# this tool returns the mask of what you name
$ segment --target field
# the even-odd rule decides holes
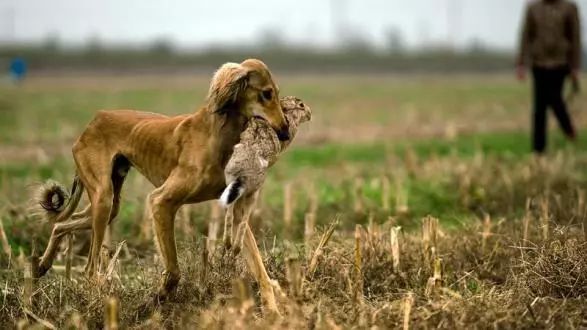
[[[270,277],[278,282],[276,289],[281,317],[264,310],[257,285],[240,255],[222,254],[222,218],[213,202],[181,208],[176,222],[182,277],[176,296],[159,307],[149,303],[163,270],[153,242],[150,224],[143,216],[145,196],[153,187],[132,170],[125,186],[121,212],[113,227],[111,250],[103,259],[115,266],[107,279],[97,284],[83,277],[88,236],[81,233],[74,236],[71,278],[65,276],[66,254],[61,255],[53,270],[40,280],[25,279],[30,256],[43,253],[52,228],[31,211],[31,196],[37,184],[51,178],[69,185],[74,171],[70,147],[97,109],[129,108],[173,114],[195,111],[206,95],[208,78],[184,76],[84,76],[34,77],[20,86],[0,86],[0,239],[2,246],[0,253],[0,326],[5,327],[101,328],[107,326],[105,302],[114,299],[120,328],[182,328],[190,325],[202,328],[444,328],[449,329],[494,328],[569,329],[587,327],[587,237],[586,202],[587,180],[587,136],[581,130],[587,122],[587,98],[580,95],[570,103],[581,136],[575,144],[566,142],[551,119],[549,154],[539,159],[529,153],[529,86],[502,75],[297,76],[278,75],[282,95],[297,95],[313,108],[313,121],[301,130],[292,146],[272,169],[251,223]],[[120,254],[111,254],[120,245]]]

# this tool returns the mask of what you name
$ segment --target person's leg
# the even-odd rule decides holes
[[[548,80],[547,74],[544,69],[538,68],[533,68],[533,134],[533,151],[536,153],[540,153],[544,152],[546,145],[546,111],[548,104]]]
[[[575,130],[568,112],[567,106],[563,98],[563,92],[565,80],[569,71],[565,68],[558,69],[553,70],[552,85],[552,96],[551,105],[553,109],[555,115],[561,128],[566,136],[571,140],[575,140],[576,136]]]

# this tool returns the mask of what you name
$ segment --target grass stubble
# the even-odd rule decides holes
[[[228,328],[445,328],[450,329],[487,328],[578,328],[586,326],[587,270],[587,242],[585,232],[584,182],[579,170],[584,164],[580,157],[562,153],[549,158],[510,163],[480,155],[466,161],[448,157],[416,161],[412,174],[424,178],[434,171],[443,173],[458,192],[458,202],[475,219],[446,227],[434,216],[414,217],[403,203],[387,216],[382,215],[396,197],[387,184],[379,185],[389,201],[362,195],[364,204],[360,210],[351,203],[344,212],[316,222],[324,211],[320,199],[308,202],[288,201],[286,213],[291,215],[289,227],[299,220],[299,236],[293,231],[284,239],[265,228],[257,228],[261,253],[270,277],[278,283],[277,300],[282,317],[265,313],[258,293],[258,287],[241,257],[232,255],[219,247],[209,251],[210,240],[220,242],[217,238],[200,235],[180,239],[179,246],[183,276],[177,294],[162,306],[148,305],[162,269],[156,255],[139,236],[129,239],[129,247],[119,244],[116,253],[109,252],[111,259],[102,282],[89,281],[82,275],[83,257],[72,255],[71,280],[65,275],[66,254],[49,275],[35,281],[26,276],[32,261],[22,255],[2,257],[0,323],[24,328],[37,326],[102,328],[111,323],[122,328],[180,328],[190,325],[211,329]],[[365,193],[351,181],[344,193],[353,198]],[[256,217],[282,214],[258,209]],[[303,209],[300,217],[295,217],[294,205]],[[137,223],[137,231],[141,232],[143,224]],[[267,221],[257,222],[267,228]],[[296,198],[290,191],[288,199]],[[218,217],[216,209],[210,216]]]

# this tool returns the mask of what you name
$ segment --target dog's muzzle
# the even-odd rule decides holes
[[[278,139],[281,141],[286,141],[290,140],[290,138],[289,129],[287,127],[280,129],[277,133]]]

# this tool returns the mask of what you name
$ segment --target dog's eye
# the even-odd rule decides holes
[[[264,99],[269,100],[271,100],[273,96],[273,91],[272,89],[268,89],[263,91],[262,90],[262,95]]]

